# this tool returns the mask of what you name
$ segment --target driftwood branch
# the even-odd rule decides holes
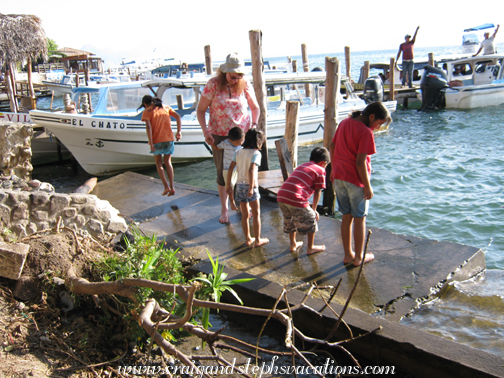
[[[257,365],[260,352],[276,356],[291,356],[295,367],[297,357],[306,365],[313,367],[305,354],[314,354],[313,350],[320,347],[328,347],[337,348],[352,358],[356,366],[360,366],[357,360],[341,345],[365,336],[380,329],[379,328],[355,338],[342,318],[353,294],[362,271],[361,265],[355,285],[340,315],[329,305],[341,283],[332,289],[330,297],[319,312],[304,303],[314,290],[321,290],[315,283],[308,283],[300,286],[310,285],[301,303],[291,306],[287,297],[289,290],[284,286],[272,309],[266,309],[195,299],[195,294],[201,284],[197,282],[187,285],[168,284],[144,279],[124,279],[112,282],[92,282],[76,276],[73,268],[68,269],[66,283],[72,293],[92,295],[96,305],[120,315],[120,311],[107,304],[98,295],[107,295],[114,299],[117,308],[125,306],[114,296],[123,296],[139,306],[136,298],[139,288],[150,288],[157,291],[169,292],[178,295],[186,304],[186,313],[181,317],[173,315],[173,307],[170,312],[160,307],[156,300],[150,298],[141,309],[137,318],[139,324],[151,338],[151,345],[154,341],[168,354],[173,356],[202,376],[210,377],[206,372],[199,370],[193,361],[213,361],[217,366],[235,369],[232,365],[218,353],[218,349],[230,349],[248,357],[255,357]],[[195,307],[227,311],[265,317],[265,321],[259,333],[256,346],[222,333],[225,327],[213,332],[190,322]],[[302,308],[319,316],[328,307],[338,318],[330,334],[323,340],[305,335],[294,324],[293,313]],[[182,353],[159,333],[163,330],[182,329],[198,337],[207,343],[212,353],[210,356],[189,356]],[[267,324],[273,318],[285,327],[285,346],[290,351],[283,352],[273,351],[259,346],[259,340]],[[330,340],[341,322],[347,326],[351,335],[350,339],[334,342]],[[301,341],[303,346],[307,344],[313,345],[312,351],[301,351],[296,346],[296,340]],[[235,374],[249,377],[245,372],[233,370]],[[277,308],[281,302],[286,306],[282,309]],[[369,233],[364,254],[364,258],[369,240]]]

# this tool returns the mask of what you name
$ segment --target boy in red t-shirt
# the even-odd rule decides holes
[[[307,251],[308,255],[324,251],[325,245],[314,245],[314,237],[317,230],[317,222],[320,216],[316,210],[321,194],[321,190],[325,188],[325,169],[329,162],[330,158],[328,150],[322,147],[316,147],[311,153],[309,162],[303,164],[297,167],[284,183],[278,192],[277,199],[284,218],[284,232],[289,234],[290,244],[290,251],[294,252],[302,246],[303,242],[296,242],[296,232],[307,235],[308,240]],[[313,194],[313,203],[310,208],[309,199]]]
[[[336,193],[339,210],[342,214],[341,235],[345,255],[343,262],[347,264],[353,261],[353,265],[358,266],[366,262],[373,261],[374,255],[368,252],[363,262],[363,251],[366,226],[365,222],[368,212],[369,200],[374,196],[370,181],[371,169],[371,155],[376,153],[373,131],[390,122],[391,118],[387,109],[380,101],[368,105],[363,111],[354,112],[351,116],[340,123],[335,133],[330,146],[331,164],[331,177]],[[352,250],[352,232],[354,241],[354,250]]]
[[[171,196],[175,194],[174,183],[174,174],[171,162],[171,156],[174,152],[174,142],[175,138],[171,129],[171,117],[175,118],[177,122],[177,130],[176,139],[178,142],[181,138],[181,117],[170,106],[163,106],[161,99],[144,96],[141,104],[146,108],[142,116],[142,121],[146,121],[146,130],[151,151],[155,157],[156,168],[164,186],[164,192],[161,194]],[[163,161],[166,168],[166,176],[163,166]]]

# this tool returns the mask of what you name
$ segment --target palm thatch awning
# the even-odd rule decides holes
[[[45,59],[47,55],[47,44],[45,32],[42,27],[41,19],[33,15],[4,15],[0,13],[0,60],[3,62],[20,62],[28,58],[35,59],[40,55]]]

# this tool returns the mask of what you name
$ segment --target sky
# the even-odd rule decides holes
[[[484,7],[475,7],[468,11],[467,7],[454,7],[452,2],[440,1],[435,4],[427,2],[384,1],[358,0],[352,3],[339,0],[319,0],[310,7],[310,1],[289,2],[285,1],[257,0],[248,2],[223,0],[213,2],[198,0],[187,1],[153,0],[142,2],[121,2],[113,1],[91,2],[88,7],[80,3],[66,3],[59,1],[24,0],[4,2],[0,7],[0,14],[31,14],[40,18],[47,37],[53,39],[59,47],[70,47],[95,53],[105,60],[106,66],[117,65],[124,58],[158,57],[188,62],[204,62],[204,47],[209,44],[213,61],[222,61],[230,52],[237,52],[244,58],[250,58],[249,30],[258,30],[262,31],[262,45],[264,58],[301,55],[301,45],[306,44],[308,54],[326,54],[343,52],[346,45],[353,51],[387,50],[397,49],[404,40],[405,34],[414,34],[416,27],[420,25],[415,46],[420,47],[452,46],[461,44],[463,29],[486,23],[499,24],[500,20],[494,19],[488,10],[502,9],[501,0],[487,0]],[[404,11],[405,3],[409,9]]]

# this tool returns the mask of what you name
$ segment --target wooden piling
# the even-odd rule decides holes
[[[176,98],[178,110],[180,110],[184,109],[185,105],[184,104],[183,95],[179,94],[175,96],[177,97]]]
[[[212,65],[211,53],[210,49],[210,45],[206,45],[204,48],[205,59],[206,73],[207,75],[211,75],[213,74]]]
[[[249,35],[251,50],[253,84],[260,111],[260,115],[257,128],[264,133],[265,141],[261,150],[262,156],[261,166],[260,166],[259,170],[269,170],[268,153],[266,139],[267,141],[267,122],[266,118],[267,112],[267,100],[265,80],[263,76],[264,72],[264,61],[262,53],[262,32],[259,30],[250,30]]]
[[[326,83],[324,117],[324,135],[323,144],[325,148],[330,149],[331,142],[337,127],[337,116],[338,110],[337,95],[340,91],[341,81],[339,71],[340,71],[339,60],[335,58],[326,57],[325,65],[326,73]],[[333,186],[330,180],[331,164],[329,164],[326,169],[326,188],[323,195],[323,206],[329,215],[333,215],[334,213],[335,203],[336,199]]]
[[[365,61],[364,63],[363,80],[364,82],[368,79],[370,70],[370,63],[369,61]]]
[[[391,57],[393,58],[390,58],[389,75],[389,101],[393,101],[395,98],[394,87],[395,89],[395,77],[394,73],[395,65],[395,58]]]
[[[428,53],[428,64],[434,67],[435,62],[434,61],[434,54],[431,52],[432,53]]]
[[[298,144],[299,120],[299,107],[300,103],[297,101],[287,101],[286,106],[286,123],[285,132],[284,136],[287,142],[288,148],[290,152],[293,168],[297,168]]]
[[[351,79],[351,61],[350,48],[349,46],[345,46],[345,58],[346,72],[346,76],[347,76],[350,81]]]
[[[302,50],[303,70],[305,72],[309,72],[309,62],[306,43],[301,45]],[[311,85],[309,84],[305,84],[305,97],[311,97]]]
[[[292,62],[292,66],[293,72],[297,72],[297,60],[293,60]]]
[[[31,109],[36,109],[36,102],[37,102],[33,85],[32,74],[32,61],[30,57],[28,57],[27,60],[27,66],[28,86],[29,94],[31,101]]]

